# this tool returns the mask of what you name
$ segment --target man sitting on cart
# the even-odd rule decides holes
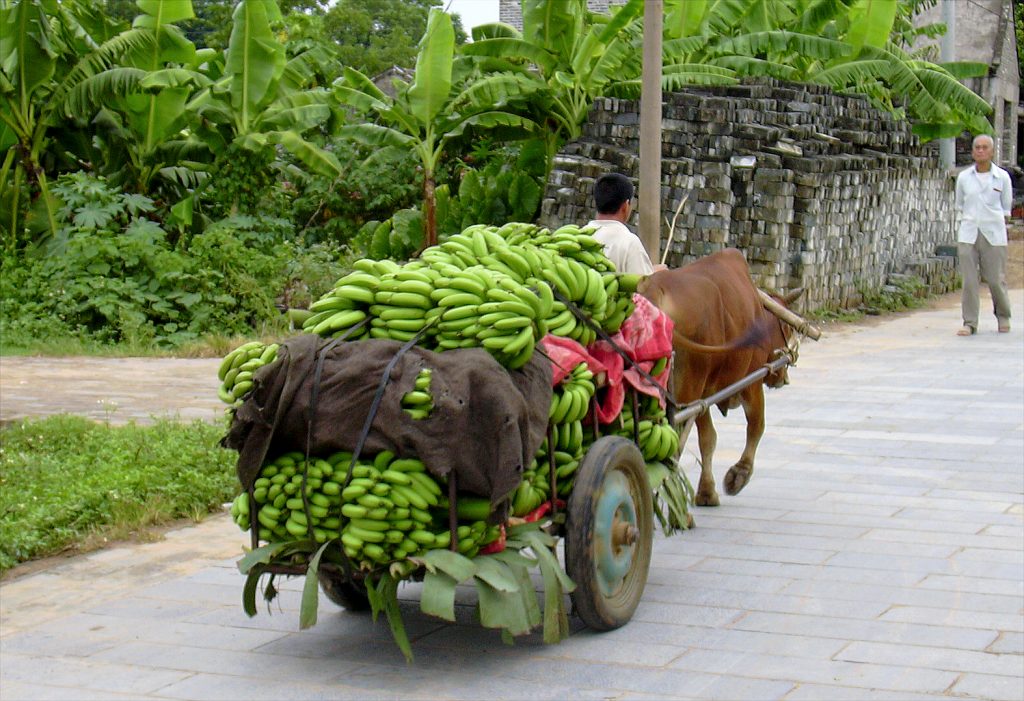
[[[633,209],[634,186],[629,178],[619,173],[609,173],[602,176],[596,181],[593,192],[597,213],[595,218],[586,225],[597,229],[592,236],[604,246],[604,253],[614,264],[618,272],[645,275],[649,275],[656,271],[666,269],[662,264],[654,265],[639,238],[625,225]]]

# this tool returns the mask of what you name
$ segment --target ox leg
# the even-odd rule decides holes
[[[712,458],[717,442],[717,434],[712,421],[710,410],[697,418],[696,422],[700,455],[701,471],[697,492],[695,496],[695,504],[701,506],[719,506],[719,498],[716,490],[714,476],[712,470]]]
[[[723,481],[723,488],[728,495],[738,494],[748,483],[754,470],[754,458],[760,440],[763,435],[765,426],[764,413],[764,398],[763,387],[760,383],[751,387],[751,391],[745,391],[743,395],[743,404],[746,421],[746,441],[744,450],[738,462],[729,469]]]

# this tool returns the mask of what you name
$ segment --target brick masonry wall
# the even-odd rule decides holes
[[[931,292],[946,292],[956,285],[954,258],[935,255],[953,242],[953,181],[942,174],[934,145],[921,146],[908,125],[872,108],[864,98],[834,94],[826,88],[758,78],[737,86],[692,89],[664,95],[661,202],[663,220],[662,251],[668,240],[669,222],[675,220],[667,263],[673,268],[731,245],[744,251],[757,284],[781,291],[806,288],[798,309],[849,308],[859,305],[863,292],[884,288],[891,275],[914,274],[925,280]],[[594,211],[591,196],[593,181],[603,173],[617,171],[638,178],[639,102],[602,98],[596,102],[582,136],[559,153],[547,187],[540,220],[547,227],[590,220]]]

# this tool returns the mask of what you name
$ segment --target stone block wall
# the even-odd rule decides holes
[[[937,148],[920,145],[908,125],[872,108],[864,98],[834,94],[826,88],[759,79],[736,86],[692,89],[663,96],[661,205],[663,218],[662,249],[669,245],[668,264],[675,267],[729,246],[744,250],[757,284],[782,291],[805,287],[800,309],[856,307],[863,291],[881,289],[889,276],[909,269],[933,271],[927,283],[939,292],[954,288],[953,258],[936,257],[936,247],[953,242],[953,183],[938,166]],[[602,97],[596,102],[581,138],[565,147],[557,158],[542,205],[541,223],[549,227],[589,220],[594,212],[591,191],[595,178],[613,170],[636,178],[639,172],[639,103]]]

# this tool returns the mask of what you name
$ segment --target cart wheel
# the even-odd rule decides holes
[[[633,442],[617,435],[599,438],[588,451],[579,469],[568,505],[565,547],[566,570],[577,586],[572,599],[579,617],[590,627],[597,630],[609,630],[620,627],[629,621],[641,599],[649,568],[653,535],[652,496],[641,452]]]
[[[339,573],[319,571],[318,575],[320,586],[327,598],[337,605],[351,611],[366,611],[370,609],[369,601],[365,589],[362,585],[348,581]]]

